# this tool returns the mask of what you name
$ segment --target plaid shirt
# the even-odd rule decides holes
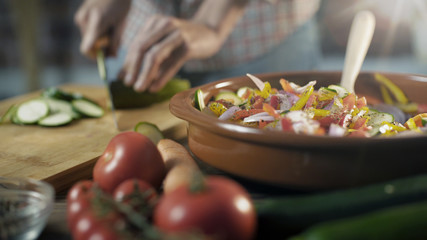
[[[256,58],[266,53],[286,39],[287,36],[291,34],[300,26],[315,15],[320,5],[320,0],[280,0],[272,1],[250,0],[243,16],[237,23],[234,29],[219,52],[215,55],[207,59],[195,60],[188,61],[184,66],[184,70],[189,72],[212,71],[223,69],[247,62]],[[191,18],[196,11],[203,0],[134,0],[127,20],[127,24],[124,33],[123,38],[124,46],[128,45],[139,29],[149,17],[156,14],[169,15],[187,19]]]

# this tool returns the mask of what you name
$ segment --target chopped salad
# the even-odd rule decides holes
[[[215,116],[222,120],[229,121],[252,127],[302,134],[332,136],[338,137],[349,136],[361,137],[388,136],[399,134],[422,134],[427,132],[427,113],[420,113],[421,108],[425,106],[410,102],[403,92],[392,82],[382,75],[376,74],[376,79],[380,84],[381,90],[385,104],[392,108],[392,111],[382,111],[374,106],[368,105],[366,98],[357,95],[338,85],[331,85],[315,89],[316,81],[311,81],[303,86],[288,81],[284,78],[280,79],[281,89],[272,88],[269,82],[264,82],[255,76],[248,74],[257,87],[242,87],[235,92],[226,90],[222,91],[205,104],[201,89],[196,90],[195,99],[195,106],[201,111]],[[399,115],[400,120],[395,119],[395,115]]]

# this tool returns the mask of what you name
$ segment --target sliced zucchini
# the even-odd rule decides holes
[[[17,106],[15,105],[11,105],[7,110],[1,117],[0,120],[0,124],[2,123],[11,121],[13,117],[14,116],[17,109]]]
[[[222,91],[216,95],[215,100],[218,100],[223,99],[232,103],[234,104],[232,105],[239,105],[243,103],[243,100],[235,93],[231,91]]]
[[[337,92],[338,96],[341,98],[343,98],[349,94],[348,90],[341,86],[337,85],[329,85],[328,88],[333,90]]]
[[[53,127],[65,125],[70,123],[73,119],[71,115],[65,112],[58,112],[49,115],[39,120],[38,123],[39,125],[49,127]]]
[[[195,102],[195,106],[198,110],[202,111],[206,106],[204,100],[204,94],[201,89],[197,89],[195,92],[195,97],[194,95]]]
[[[136,124],[134,128],[134,131],[142,134],[148,137],[153,143],[157,145],[158,142],[162,139],[164,139],[164,135],[163,134],[160,130],[155,124],[147,122],[140,122]]]
[[[100,117],[104,115],[104,111],[102,107],[95,103],[86,99],[82,98],[83,99],[76,99],[71,102],[73,109],[77,111],[79,113],[87,117],[92,117],[96,118]]]
[[[25,102],[19,105],[16,111],[16,118],[17,122],[24,124],[32,124],[36,123],[41,119],[49,114],[49,108],[47,102],[42,99],[34,99]]]
[[[56,113],[63,112],[69,114],[73,119],[77,119],[80,118],[80,114],[74,110],[72,104],[69,102],[64,100],[52,98],[45,98],[46,101],[49,107],[51,113]]]
[[[372,128],[369,132],[370,135],[373,136],[379,133],[379,130],[383,123],[384,122],[389,122],[391,123],[395,121],[393,115],[388,113],[383,112],[379,112],[375,110],[371,109],[370,110],[367,114],[367,115],[369,118],[367,125],[372,127]]]
[[[383,112],[379,112],[371,109],[367,114],[369,118],[367,125],[372,126],[377,126],[382,125],[383,122],[388,122],[393,123],[394,121],[394,116],[391,114]]]
[[[66,92],[58,88],[54,87],[49,87],[51,88],[48,88],[42,92],[42,96],[45,97],[59,99],[67,101],[73,101],[71,100],[82,98],[82,95],[79,93],[72,93]]]

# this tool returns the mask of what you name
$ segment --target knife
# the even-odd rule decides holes
[[[96,52],[97,62],[99,73],[101,79],[104,83],[105,87],[107,88],[109,105],[110,105],[112,116],[114,124],[117,130],[120,130],[118,124],[115,112],[115,108],[114,103],[112,99],[112,95],[107,76],[107,73],[105,61],[105,47],[99,47]]]

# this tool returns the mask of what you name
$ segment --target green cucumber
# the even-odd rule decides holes
[[[392,207],[357,216],[318,224],[306,230],[299,235],[288,238],[291,240],[352,240],[375,240],[379,239],[396,240],[401,240],[405,239],[416,240],[418,239],[423,240],[427,239],[427,201],[423,201],[416,203],[406,204],[399,206]]]
[[[17,109],[15,114],[18,122],[24,124],[32,124],[36,123],[41,119],[49,114],[49,109],[48,105],[45,100],[41,99],[34,99],[26,101],[20,104]]]
[[[155,124],[147,122],[140,122],[136,124],[134,128],[134,131],[142,134],[148,137],[151,141],[157,145],[157,144],[160,140],[164,138],[164,136],[162,132],[160,130]]]
[[[80,118],[80,114],[78,112],[74,111],[72,104],[69,102],[64,100],[53,98],[45,98],[46,101],[49,107],[51,113],[57,113],[62,112],[70,115],[73,119],[77,119]]]
[[[231,91],[222,91],[215,96],[215,100],[220,100],[222,99],[227,101],[233,103],[233,105],[239,105],[243,103],[243,100],[235,93]]]
[[[74,110],[83,115],[87,117],[92,117],[96,118],[100,117],[104,115],[104,111],[102,107],[92,101],[83,98],[81,99],[76,99],[72,101],[71,102],[72,105]]]
[[[201,111],[206,107],[204,100],[204,94],[201,89],[197,89],[195,92],[194,98],[196,110],[197,109]]]
[[[39,120],[38,123],[39,125],[47,127],[53,127],[62,126],[70,123],[73,119],[71,115],[65,112],[58,112],[49,115]]]
[[[295,232],[300,231],[312,225],[320,222],[353,216],[359,214],[366,213],[378,209],[405,203],[409,203],[423,200],[427,200],[427,175],[418,175],[370,185],[354,188],[329,192],[304,195],[274,197],[254,200],[255,205],[260,222],[268,223],[270,228],[281,229],[285,229],[289,232]]]

